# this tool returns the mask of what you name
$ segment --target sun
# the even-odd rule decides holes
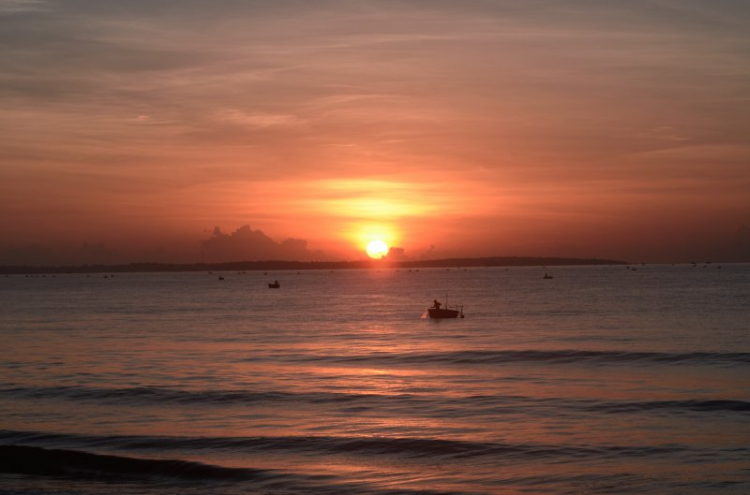
[[[386,256],[389,250],[389,246],[383,241],[379,239],[371,240],[366,249],[368,256],[374,259],[381,259]]]

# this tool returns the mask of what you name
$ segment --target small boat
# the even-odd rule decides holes
[[[546,272],[543,278],[546,279],[553,279],[553,276],[552,276],[547,273]]]
[[[459,317],[464,318],[463,309],[462,305],[458,309],[442,308],[436,308],[432,307],[428,308],[428,313],[430,318],[435,319],[455,318]]]
[[[276,289],[280,288],[280,283],[277,281],[272,282],[274,283],[268,283],[268,287],[271,289]]]
[[[435,299],[433,306],[427,309],[427,314],[429,318],[433,319],[464,318],[463,309],[463,305],[450,307],[447,303],[447,295],[445,307]]]

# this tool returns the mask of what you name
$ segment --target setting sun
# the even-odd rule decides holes
[[[369,256],[374,259],[380,259],[386,256],[389,250],[388,244],[381,240],[377,239],[370,242],[367,247],[366,251]]]

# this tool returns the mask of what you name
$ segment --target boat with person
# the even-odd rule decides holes
[[[463,305],[450,307],[447,303],[447,295],[445,305],[436,300],[433,301],[433,305],[426,310],[429,318],[433,319],[464,318],[463,309]]]
[[[268,287],[271,289],[276,289],[280,288],[280,284],[277,280],[272,283],[268,283]]]

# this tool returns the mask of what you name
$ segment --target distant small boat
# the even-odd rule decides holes
[[[218,279],[218,280],[223,281],[224,279],[224,277],[223,276],[219,276]]]
[[[544,274],[543,279],[553,279],[553,276],[552,276],[547,273],[545,273],[545,276]]]
[[[274,283],[268,283],[268,287],[271,289],[276,289],[280,288],[280,283],[277,281],[272,282]]]

